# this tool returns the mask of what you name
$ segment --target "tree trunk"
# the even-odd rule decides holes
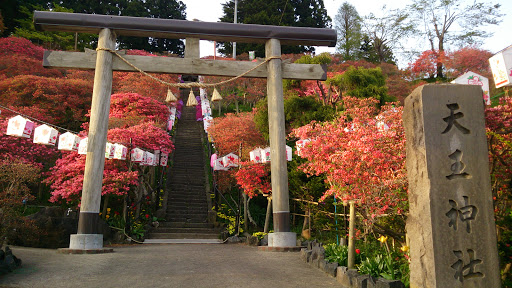
[[[109,194],[106,194],[104,198],[102,214],[103,217],[101,218],[106,219],[108,205],[109,199]]]
[[[311,223],[310,214],[311,212],[309,206],[304,219],[301,236],[307,239],[310,239],[311,237]]]
[[[266,215],[264,229],[264,233],[268,233],[269,231],[269,223],[272,207],[271,203],[272,201],[272,197],[267,197],[268,202]]]
[[[437,64],[436,63],[437,69],[437,77],[435,78],[444,78],[443,71],[443,62],[441,58],[441,57],[444,58],[444,46],[443,39],[441,36],[439,39],[439,46]]]
[[[247,232],[248,230],[248,205],[247,194],[243,192],[244,210],[244,231]]]

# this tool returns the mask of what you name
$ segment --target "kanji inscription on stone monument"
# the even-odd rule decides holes
[[[488,164],[488,156],[484,117],[484,106],[480,90],[469,85],[426,85],[416,89],[405,101],[404,120],[407,142],[407,169],[409,184],[410,213],[408,218],[407,231],[410,239],[411,273],[411,287],[500,287],[499,270],[493,209]]]

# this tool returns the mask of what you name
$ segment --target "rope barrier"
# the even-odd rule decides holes
[[[137,67],[131,63],[114,50],[107,48],[98,47],[95,51],[106,51],[111,53],[115,55],[128,65],[137,71],[150,78],[162,84],[166,85],[170,87],[187,88],[192,88],[196,87],[203,88],[213,87],[225,84],[236,80],[248,74],[257,69],[268,62],[273,59],[281,59],[281,56],[272,56],[267,58],[256,66],[249,70],[239,75],[229,79],[216,83],[201,83],[197,82],[183,83],[172,83],[164,81],[153,76]]]

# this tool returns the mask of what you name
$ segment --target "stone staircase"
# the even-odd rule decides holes
[[[201,122],[197,122],[195,118],[195,107],[184,107],[181,118],[178,123],[174,143],[175,147],[173,165],[169,174],[166,220],[150,232],[144,243],[223,243],[219,238],[220,232],[212,223],[208,223],[208,209],[207,194],[205,190],[204,152],[201,138],[202,128]]]

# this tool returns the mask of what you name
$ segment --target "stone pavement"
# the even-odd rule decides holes
[[[335,279],[301,261],[299,252],[268,252],[260,251],[255,247],[233,244],[149,244],[114,247],[115,253],[88,255],[80,255],[58,254],[56,250],[18,247],[12,247],[13,253],[23,261],[23,267],[7,275],[0,277],[0,288],[15,287],[122,287],[266,287],[340,287]]]

